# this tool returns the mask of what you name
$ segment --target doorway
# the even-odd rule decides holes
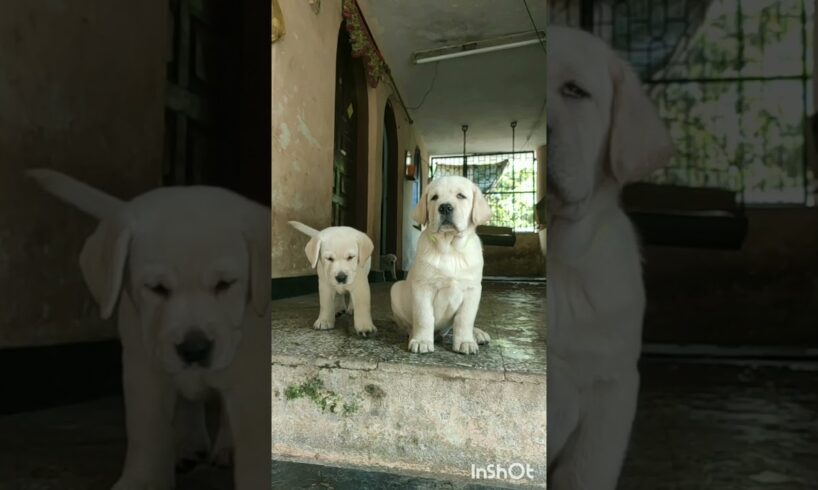
[[[397,232],[398,218],[397,214],[398,184],[397,172],[399,167],[397,145],[397,128],[394,111],[391,105],[388,101],[384,112],[382,158],[382,186],[380,251],[381,255],[390,254],[397,254]]]
[[[367,227],[367,147],[368,119],[366,77],[363,65],[359,58],[353,58],[349,35],[344,22],[339,31],[336,62],[335,125],[333,166],[332,226],[350,226],[365,232]]]
[[[266,25],[256,20],[271,10],[269,5],[260,12],[257,4],[247,1],[227,3],[214,0],[168,0],[170,47],[167,62],[163,168],[162,185],[212,185],[230,189],[266,206],[270,206],[270,147],[268,142],[271,131],[269,114],[271,73],[269,61],[269,36]]]

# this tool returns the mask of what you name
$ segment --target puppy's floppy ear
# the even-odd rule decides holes
[[[492,213],[489,205],[478,186],[473,183],[473,197],[472,214],[471,218],[473,223],[477,226],[485,224],[490,220]]]
[[[359,265],[364,264],[367,259],[369,259],[374,249],[374,245],[372,241],[366,233],[360,232],[358,240],[358,261]]]
[[[272,299],[271,274],[271,215],[267,208],[253,203],[252,205],[255,209],[248,213],[249,222],[244,233],[245,238],[248,244],[250,263],[250,303],[258,316],[263,316],[266,312]]]
[[[428,188],[423,191],[418,204],[412,214],[412,218],[417,224],[422,226],[428,224],[427,200]]]
[[[111,317],[118,301],[122,287],[125,269],[132,233],[121,217],[113,217],[102,220],[96,230],[86,241],[80,255],[80,267],[87,286],[92,296],[99,305],[100,315],[104,320]]]
[[[612,176],[622,185],[637,180],[666,165],[672,154],[673,149],[670,136],[654,105],[642,88],[640,81],[631,67],[612,53],[611,58],[611,73],[614,89],[608,159]]]
[[[319,258],[320,250],[320,240],[318,235],[311,237],[305,248],[305,252],[308,259],[310,263],[312,268],[316,267]]]

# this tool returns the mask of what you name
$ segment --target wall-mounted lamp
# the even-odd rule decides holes
[[[407,150],[405,153],[405,176],[407,180],[415,181],[417,174],[417,166],[415,165],[413,157],[411,152]]]

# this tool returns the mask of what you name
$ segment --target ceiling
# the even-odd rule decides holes
[[[516,150],[531,150],[545,142],[545,48],[539,44],[417,65],[411,61],[414,52],[534,30],[523,0],[369,0],[358,0],[362,11],[385,58],[416,127],[431,154],[461,153],[463,148],[462,124],[468,124],[467,152],[511,151],[512,142],[510,122],[516,119]],[[546,0],[526,0],[537,28],[544,31],[546,26]]]

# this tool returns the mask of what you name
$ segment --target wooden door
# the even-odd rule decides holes
[[[343,24],[339,33],[336,64],[335,125],[333,169],[332,215],[331,220],[333,226],[350,226],[366,231],[367,164],[366,157],[367,130],[366,83],[360,60],[353,58],[348,32]]]
[[[180,185],[201,184],[205,182],[207,170],[213,167],[217,152],[215,141],[216,122],[215,97],[219,90],[214,77],[218,59],[215,48],[221,44],[214,27],[213,0],[170,0],[169,25],[170,40],[167,76],[165,126],[165,148],[163,174],[163,185]]]
[[[269,50],[270,22],[260,22],[260,18],[270,18],[271,5],[247,0],[231,2],[216,0],[169,0],[169,35],[165,123],[165,147],[162,184],[167,185],[210,185],[228,188],[266,205],[270,206],[270,94],[271,72]]]
[[[383,127],[383,143],[382,160],[383,174],[381,212],[381,231],[380,254],[397,254],[398,199],[399,195],[398,188],[398,172],[401,164],[398,160],[398,149],[397,126],[394,112],[391,104],[387,103],[384,114]]]

